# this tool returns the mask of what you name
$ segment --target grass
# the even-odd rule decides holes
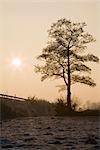
[[[89,109],[81,111],[77,111],[74,109],[71,111],[68,110],[66,105],[63,101],[59,101],[55,103],[51,103],[45,100],[41,100],[37,99],[34,97],[35,98],[31,98],[24,101],[13,100],[5,98],[1,98],[0,101],[0,120],[7,119],[9,119],[21,117],[27,117],[44,116],[100,116],[100,109]]]

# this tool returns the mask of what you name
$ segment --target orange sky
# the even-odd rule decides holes
[[[61,95],[65,95],[66,92],[58,93],[58,88],[55,86],[61,83],[61,81],[51,80],[47,80],[43,82],[40,81],[40,75],[34,73],[34,65],[38,63],[36,57],[42,52],[42,48],[44,48],[48,39],[47,31],[53,22],[55,22],[59,19],[64,17],[71,20],[75,22],[87,22],[87,31],[95,37],[97,41],[88,47],[89,51],[90,52],[96,55],[100,58],[100,32],[98,31],[100,26],[100,20],[99,16],[100,12],[100,0],[0,0],[0,59],[0,93],[4,93],[23,97],[34,96],[34,95],[40,98],[44,98],[52,101]],[[100,101],[100,63],[98,64],[91,64],[91,68],[93,69],[92,74],[93,78],[97,84],[96,88],[92,88],[85,85],[79,84],[74,85],[72,89],[72,96],[78,96],[81,100],[85,101],[89,100],[96,101]],[[12,59],[17,57],[21,58],[22,64],[18,69],[11,63]]]

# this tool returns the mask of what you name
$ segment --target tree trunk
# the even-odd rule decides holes
[[[68,80],[67,93],[67,106],[69,110],[72,110],[71,103],[71,85],[70,72],[70,64],[69,51],[69,47],[68,50],[68,56],[67,54],[68,58],[67,56],[68,62]]]
[[[69,86],[67,90],[67,106],[69,110],[72,110],[71,103],[71,97],[70,86]]]

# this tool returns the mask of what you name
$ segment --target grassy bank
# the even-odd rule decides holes
[[[76,110],[70,111],[68,110],[66,105],[62,101],[62,103],[57,102],[55,103],[51,103],[47,101],[43,100],[33,99],[28,99],[24,101],[14,100],[9,99],[5,98],[1,98],[0,101],[0,120],[16,118],[21,117],[27,117],[44,116],[100,116],[100,110],[98,109],[93,109],[95,110],[91,109],[92,110],[88,109],[83,111],[74,111]]]

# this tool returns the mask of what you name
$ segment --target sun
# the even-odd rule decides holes
[[[21,65],[21,60],[19,58],[15,58],[12,60],[12,64],[16,67],[20,67]]]

